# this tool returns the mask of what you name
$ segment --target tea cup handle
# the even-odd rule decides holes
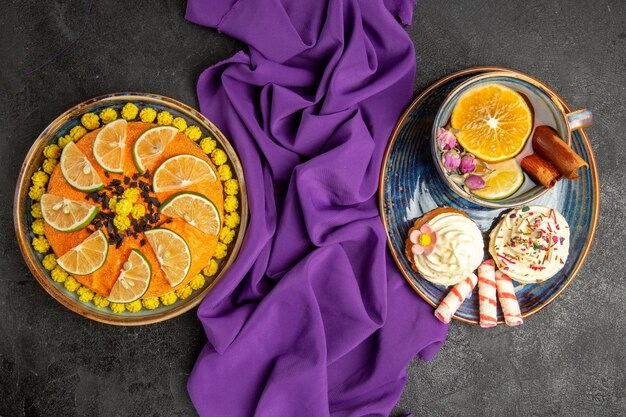
[[[578,130],[579,129],[590,126],[592,123],[592,119],[593,119],[591,110],[586,109],[582,109],[566,114],[569,123],[570,131]]]

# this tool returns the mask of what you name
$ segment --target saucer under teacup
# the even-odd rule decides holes
[[[417,97],[401,117],[392,133],[385,155],[381,172],[379,202],[383,222],[387,232],[389,249],[401,272],[411,286],[422,298],[435,307],[441,302],[450,288],[433,284],[422,277],[413,269],[405,253],[405,245],[408,232],[417,218],[438,207],[450,207],[467,213],[476,223],[486,239],[490,230],[506,209],[489,207],[461,197],[451,189],[434,167],[430,146],[433,122],[439,108],[450,92],[470,78],[486,72],[509,71],[523,75],[515,71],[497,67],[477,67],[451,74],[429,87]],[[578,271],[586,258],[595,234],[599,211],[599,182],[594,157],[584,130],[575,130],[571,136],[571,146],[588,164],[590,168],[581,171],[580,179],[573,181],[559,181],[554,188],[545,191],[533,204],[551,207],[562,213],[570,226],[570,254],[564,266],[554,277],[541,283],[523,285],[516,283],[515,292],[520,304],[522,316],[526,317],[542,309],[552,301],[567,287]],[[454,316],[458,320],[477,324],[479,317],[478,297],[476,288],[474,294],[463,303]],[[502,313],[498,306],[498,322],[503,323]],[[559,98],[560,105],[569,113],[567,105]]]

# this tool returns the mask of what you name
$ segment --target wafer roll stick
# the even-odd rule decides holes
[[[465,280],[453,286],[452,288],[435,311],[435,316],[442,322],[447,324],[466,298],[470,295],[477,282],[478,278],[475,274],[471,273]]]
[[[478,268],[478,282],[480,326],[484,328],[494,327],[497,323],[497,307],[496,294],[495,271],[495,265],[493,260],[490,259],[483,262]]]
[[[513,284],[510,278],[504,273],[499,270],[495,272],[496,285],[498,298],[500,302],[506,325],[511,326],[516,326],[523,323],[519,304],[515,293]]]
[[[578,169],[584,167],[588,167],[588,164],[563,141],[555,130],[548,126],[543,125],[536,128],[532,139],[532,145],[534,152],[554,165],[563,176],[571,180],[579,178]]]

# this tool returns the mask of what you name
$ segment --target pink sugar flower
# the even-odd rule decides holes
[[[428,225],[424,224],[417,230],[412,231],[409,237],[411,242],[413,245],[411,249],[413,254],[417,255],[424,254],[426,257],[432,254],[435,248],[437,241],[437,235],[435,231]]]

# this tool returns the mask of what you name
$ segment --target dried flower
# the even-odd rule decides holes
[[[144,108],[140,110],[139,116],[140,120],[145,123],[153,123],[157,116],[157,112],[153,108],[147,107]]]
[[[138,107],[133,103],[130,102],[125,104],[121,110],[121,117],[128,121],[132,120],[136,118],[139,111]]]
[[[481,177],[477,175],[471,174],[465,179],[465,185],[471,190],[476,190],[481,189],[485,187],[485,181]]]
[[[461,158],[458,152],[452,151],[444,152],[442,160],[445,168],[449,173],[460,167],[461,162]]]
[[[462,157],[461,156],[460,165],[460,171],[464,174],[469,173],[474,171],[476,167],[475,165],[475,161],[474,156],[470,154],[467,154]]]
[[[442,150],[449,150],[453,149],[456,145],[457,140],[455,136],[450,132],[443,128],[438,128],[437,133],[437,141],[438,147]]]
[[[167,126],[171,125],[171,124],[173,120],[173,116],[167,111],[162,111],[158,113],[157,118],[157,122],[159,125],[163,125]]]

